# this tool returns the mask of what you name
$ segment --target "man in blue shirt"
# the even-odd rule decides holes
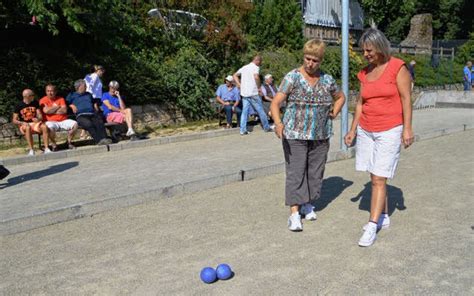
[[[466,65],[463,70],[464,74],[463,77],[464,87],[464,91],[468,91],[471,90],[472,86],[472,75],[471,71],[472,63],[473,62],[469,61],[466,64]]]
[[[106,137],[106,133],[102,118],[96,113],[97,106],[94,106],[92,95],[86,91],[86,83],[82,78],[73,83],[76,91],[67,96],[66,100],[72,110],[76,116],[76,121],[78,122],[79,126],[87,130],[94,140],[97,145],[106,145],[111,143],[112,141]]]
[[[236,113],[238,126],[240,122],[242,109],[239,107],[240,99],[240,94],[238,89],[234,86],[233,81],[233,77],[230,75],[225,78],[225,83],[219,86],[216,92],[216,101],[222,105],[224,110],[226,114],[226,119],[227,123],[226,128],[232,128],[232,119],[233,113]]]

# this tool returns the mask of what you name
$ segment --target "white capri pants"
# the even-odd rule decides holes
[[[73,120],[69,119],[65,119],[67,120],[59,121],[47,121],[46,124],[49,129],[56,132],[57,131],[68,131],[73,129],[77,124],[77,122]]]
[[[401,148],[401,140],[403,128],[403,125],[399,125],[389,130],[380,132],[370,132],[365,130],[359,126],[357,129],[356,150],[356,171],[366,171],[376,176],[384,177],[392,179],[394,176],[399,160]]]

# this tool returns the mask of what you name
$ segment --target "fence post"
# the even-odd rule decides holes
[[[451,48],[451,59],[454,60],[454,55],[455,49],[453,48],[455,47]]]
[[[442,59],[443,55],[443,47],[440,47],[440,56]]]

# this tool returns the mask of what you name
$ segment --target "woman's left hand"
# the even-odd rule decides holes
[[[414,140],[414,136],[413,132],[411,128],[404,128],[402,134],[402,143],[404,146],[404,148],[408,148],[412,143],[413,145]]]

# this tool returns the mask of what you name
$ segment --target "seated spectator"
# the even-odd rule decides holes
[[[270,106],[272,101],[278,90],[277,89],[274,85],[273,82],[273,78],[271,74],[267,74],[264,78],[264,82],[261,86],[261,90],[263,99],[262,101],[264,110],[266,115],[271,116],[270,111]]]
[[[67,96],[66,100],[73,112],[76,116],[76,120],[79,126],[87,130],[97,145],[106,145],[111,143],[112,141],[106,137],[106,133],[103,121],[100,115],[95,111],[98,109],[94,105],[92,95],[86,91],[86,83],[82,78],[73,83],[76,91]]]
[[[43,120],[49,129],[49,135],[53,151],[57,150],[56,138],[56,131],[67,131],[68,135],[67,140],[69,149],[74,149],[75,147],[71,142],[78,127],[77,122],[71,119],[68,119],[66,102],[64,98],[57,95],[55,86],[51,84],[47,84],[45,90],[46,94],[47,95],[40,99],[39,104],[43,113]]]
[[[234,86],[233,81],[233,77],[230,75],[225,78],[225,83],[219,86],[216,92],[216,101],[222,105],[224,110],[226,114],[226,122],[227,120],[226,128],[232,128],[232,118],[234,112],[237,116],[237,122],[239,126],[242,109],[239,107],[240,99],[240,94],[238,89]]]
[[[25,89],[22,93],[23,99],[15,108],[12,119],[12,123],[18,126],[20,131],[25,137],[27,141],[29,149],[28,155],[33,156],[35,153],[33,146],[33,134],[39,134],[43,136],[44,148],[44,153],[49,153],[52,151],[48,148],[49,134],[48,129],[46,125],[42,123],[42,115],[39,106],[38,102],[34,99],[35,95],[31,89]]]
[[[105,118],[107,122],[112,123],[122,123],[126,122],[128,129],[126,135],[129,137],[135,135],[132,125],[133,121],[133,115],[131,109],[126,107],[122,98],[119,92],[119,83],[116,81],[111,81],[109,84],[109,91],[102,95],[102,106]]]

